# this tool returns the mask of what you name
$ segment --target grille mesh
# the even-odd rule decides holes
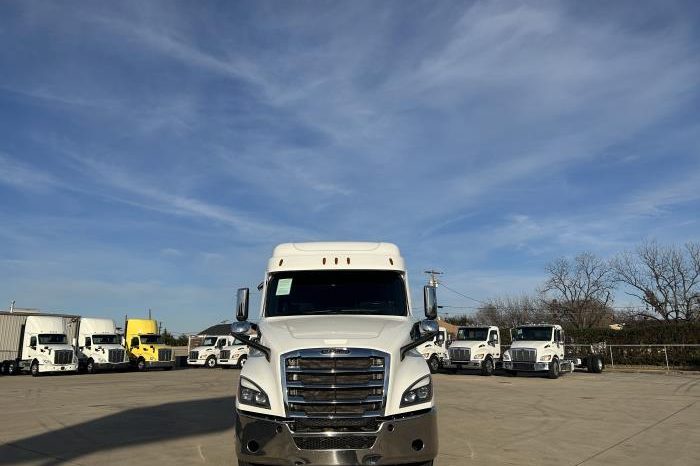
[[[308,450],[329,450],[352,449],[367,449],[371,448],[377,438],[373,436],[340,436],[336,437],[293,437],[298,448]]]
[[[172,358],[172,350],[170,349],[159,349],[158,352],[158,360],[161,361],[170,361]]]
[[[220,353],[220,359],[222,359],[226,360],[230,358],[230,350],[222,350]]]
[[[197,351],[191,351],[189,355],[189,359],[192,360],[197,360],[198,358],[199,352]]]
[[[108,352],[108,361],[111,363],[116,363],[123,362],[124,360],[124,350],[122,349],[110,349]]]
[[[536,350],[528,348],[517,348],[515,349],[511,349],[511,356],[513,361],[524,362],[536,362]]]
[[[54,357],[54,364],[68,364],[72,362],[73,356],[73,351],[67,350],[56,350]]]
[[[449,348],[449,356],[451,361],[470,361],[471,357],[470,356],[470,348]]]

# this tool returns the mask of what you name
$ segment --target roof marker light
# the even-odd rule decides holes
[[[284,259],[280,259],[279,264],[279,266],[282,266],[283,262]]]
[[[326,258],[324,257],[322,261],[323,265],[327,264],[326,263]]]
[[[350,261],[351,262],[349,257],[348,256],[346,260],[348,265],[350,265]]]
[[[394,265],[394,262],[392,258],[389,258],[389,261],[391,265]]]
[[[338,258],[336,257],[334,261],[337,266],[338,263]]]

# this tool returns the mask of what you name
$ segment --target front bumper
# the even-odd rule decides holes
[[[502,363],[505,370],[528,371],[548,371],[550,363],[548,362],[520,362],[506,361]]]
[[[175,361],[145,361],[146,367],[149,368],[157,368],[174,367],[175,365]]]
[[[96,369],[101,370],[122,370],[126,369],[130,367],[130,362],[126,362],[114,363],[94,363]]]
[[[188,359],[187,362],[188,365],[193,365],[204,366],[206,362],[206,359],[199,359],[195,360],[191,359]]]
[[[66,364],[62,365],[54,364],[43,364],[39,364],[39,373],[52,373],[71,372],[75,372],[79,369],[77,364]]]
[[[276,466],[313,465],[343,466],[348,465],[378,465],[401,464],[430,461],[436,457],[438,450],[437,419],[435,408],[420,414],[394,418],[383,418],[376,432],[348,432],[296,433],[291,430],[288,423],[278,418],[266,417],[236,411],[236,453],[238,460],[256,464],[267,464]],[[297,442],[313,443],[314,438],[325,441],[330,437],[344,438],[349,437],[372,437],[376,438],[369,448],[351,449],[302,449],[297,446]]]
[[[482,360],[474,360],[472,361],[443,361],[443,367],[447,369],[480,369],[482,364]]]

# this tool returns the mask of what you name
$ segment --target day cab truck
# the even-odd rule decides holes
[[[500,330],[495,326],[473,326],[471,327],[459,327],[456,338],[449,347],[449,358],[444,364],[444,368],[451,372],[461,369],[479,369],[482,376],[492,376],[496,368],[500,368],[502,362],[501,357]]]
[[[35,313],[0,312],[0,365],[4,374],[15,375],[21,372],[30,372],[33,376],[37,376],[48,373],[76,373],[78,366],[78,360],[71,343],[74,338],[78,317],[66,315],[54,315]]]
[[[241,341],[233,338],[233,341],[229,344],[221,348],[218,362],[220,366],[226,368],[237,367],[242,368],[245,364],[247,360],[249,352],[249,347]]]
[[[236,453],[239,466],[266,464],[285,465],[380,465],[396,464],[431,465],[438,451],[437,421],[432,380],[427,364],[416,348],[438,335],[436,295],[434,287],[424,287],[425,320],[417,322],[411,317],[410,294],[404,261],[396,245],[385,243],[329,242],[325,243],[292,243],[277,245],[269,261],[263,282],[260,315],[257,325],[248,322],[248,288],[238,289],[237,322],[232,325],[232,334],[251,347],[247,362],[241,371],[235,410]],[[252,330],[257,331],[258,341],[249,337]]]
[[[218,362],[221,358],[221,354],[224,348],[233,345],[235,338],[231,336],[227,336],[209,335],[204,337],[201,345],[194,347],[189,351],[187,363],[192,366],[204,366],[208,368],[215,368]],[[224,359],[228,360],[230,356],[230,349],[229,352]]]
[[[443,327],[439,327],[439,334],[432,340],[420,345],[417,349],[423,356],[427,363],[431,373],[436,373],[439,369],[443,367],[448,358],[448,352],[447,347],[448,339],[447,330]]]
[[[99,370],[123,370],[128,368],[130,364],[129,357],[120,335],[118,335],[114,321],[110,319],[81,317],[79,323],[77,346],[78,350],[79,368],[93,374]]]
[[[164,344],[162,337],[158,332],[157,322],[155,320],[143,319],[127,319],[125,325],[125,337],[126,349],[131,363],[137,370],[142,371],[151,368],[161,368],[165,370],[171,370],[175,364],[174,355],[172,347]]]

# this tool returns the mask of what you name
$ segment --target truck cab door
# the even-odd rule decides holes
[[[489,350],[492,355],[496,358],[500,358],[500,340],[499,335],[497,330],[491,330],[489,333],[488,342],[490,347]]]

